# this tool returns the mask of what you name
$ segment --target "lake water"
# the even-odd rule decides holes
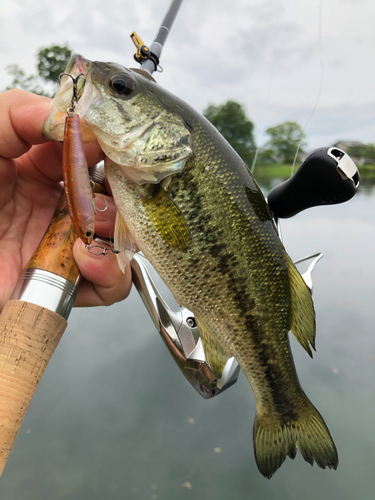
[[[242,372],[235,386],[212,400],[204,401],[184,379],[165,347],[135,291],[122,303],[106,308],[73,310],[67,329],[40,383],[15,443],[0,483],[0,500],[57,500],[64,499],[97,500],[137,499],[288,500],[298,499],[311,500],[374,500],[375,490],[375,186],[363,182],[354,200],[342,205],[308,210],[282,223],[283,240],[293,260],[320,251],[325,254],[313,274],[315,307],[317,314],[317,350],[312,361],[295,340],[291,340],[298,373],[303,388],[324,417],[339,451],[340,463],[337,471],[322,470],[305,462],[299,454],[294,460],[287,459],[271,480],[264,479],[258,471],[253,457],[252,430],[256,400]]]

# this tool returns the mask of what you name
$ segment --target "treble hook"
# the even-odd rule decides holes
[[[85,249],[90,253],[96,255],[104,255],[102,256],[111,255],[115,255],[120,253],[120,250],[117,250],[111,247],[106,247],[99,245],[85,245]],[[99,251],[93,251],[93,249],[99,249]]]
[[[110,239],[95,236],[93,240],[97,243],[104,243],[110,246],[104,246],[96,244],[95,245],[89,244],[91,245],[85,245],[85,249],[90,253],[94,254],[95,255],[116,255],[122,252],[124,250],[119,250],[115,249]],[[99,249],[97,250],[92,250],[94,249]]]
[[[71,106],[67,109],[67,113],[70,114],[74,113],[76,105],[77,105],[78,101],[78,82],[81,76],[82,77],[84,78],[84,84],[86,83],[86,79],[85,75],[81,72],[75,79],[71,74],[63,72],[59,76],[59,81],[61,84],[61,78],[64,76],[68,76],[72,79],[73,85],[73,94],[71,102]]]
[[[105,212],[108,208],[108,204],[106,198],[103,198],[105,202],[105,208],[103,209],[99,209],[96,203],[95,198],[94,196],[93,200],[93,204],[95,213],[98,211],[101,212]]]

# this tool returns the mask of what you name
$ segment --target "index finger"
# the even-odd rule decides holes
[[[0,94],[0,156],[7,158],[17,158],[29,150],[32,145],[44,143],[48,140],[42,135],[43,124],[49,113],[52,107],[52,99],[42,96],[35,95],[18,89],[13,89]]]

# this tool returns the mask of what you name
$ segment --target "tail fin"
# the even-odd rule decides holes
[[[267,416],[260,417],[257,413],[255,418],[253,434],[255,458],[260,472],[269,479],[283,463],[287,455],[294,460],[298,447],[304,459],[312,465],[315,461],[320,468],[336,469],[338,465],[338,456],[336,448],[329,431],[322,417],[309,401],[309,405],[297,420],[285,423]]]

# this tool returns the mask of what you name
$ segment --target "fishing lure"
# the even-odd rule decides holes
[[[79,115],[75,113],[75,107],[78,100],[77,93],[77,83],[80,77],[84,77],[84,75],[78,75],[76,79],[67,73],[63,73],[60,78],[64,75],[70,76],[73,81],[73,95],[70,108],[67,111],[65,122],[63,146],[63,165],[64,187],[68,210],[75,230],[87,247],[90,248],[94,235],[95,227],[95,211],[92,190],[84,148]]]

